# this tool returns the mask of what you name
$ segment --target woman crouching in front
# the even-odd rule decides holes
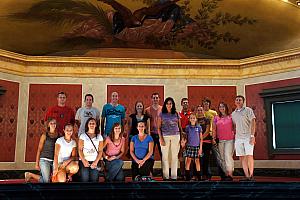
[[[147,134],[145,134],[145,131],[146,125],[144,121],[139,121],[137,125],[137,128],[139,132],[138,135],[133,136],[130,143],[130,154],[133,160],[132,161],[132,180],[138,180],[137,176],[149,176],[154,164],[153,151],[154,142],[151,136]]]
[[[73,129],[73,125],[69,123],[64,126],[64,136],[57,139],[55,144],[54,165],[53,173],[52,182],[62,182],[71,181],[71,179],[72,175],[77,173],[79,169],[78,165],[78,161],[74,161],[76,160],[76,144],[75,140],[72,139]]]

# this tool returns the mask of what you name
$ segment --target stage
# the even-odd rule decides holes
[[[212,181],[206,181],[198,182],[194,181],[190,182],[180,181],[163,181],[159,178],[155,178],[155,182],[131,182],[131,178],[126,178],[126,183],[108,183],[100,182],[95,184],[91,183],[75,183],[53,184],[25,183],[24,179],[9,179],[0,181],[0,199],[145,199],[143,198],[152,199],[286,199],[284,200],[300,199],[300,178],[286,177],[255,177],[256,182],[240,182],[241,177],[235,177],[233,182],[228,182],[220,181],[218,177],[213,177]]]

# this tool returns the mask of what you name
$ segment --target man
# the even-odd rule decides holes
[[[66,100],[67,96],[65,92],[59,92],[57,95],[57,99],[58,103],[57,105],[49,108],[46,113],[45,120],[46,122],[49,118],[54,119],[56,119],[57,125],[57,129],[59,136],[63,136],[64,134],[63,129],[65,125],[66,124],[70,123],[74,125],[75,121],[75,117],[74,110],[71,108],[66,106]]]
[[[188,98],[182,98],[181,101],[182,110],[179,112],[181,123],[181,124],[183,131],[184,131],[186,127],[189,123],[189,117],[191,113],[191,111],[189,109],[189,103]]]
[[[76,123],[79,128],[78,133],[78,139],[81,134],[85,133],[85,128],[86,122],[89,118],[93,117],[92,118],[96,119],[97,124],[98,128],[100,124],[100,111],[96,108],[92,106],[94,101],[93,95],[91,94],[86,94],[84,100],[85,106],[78,109],[75,116]]]
[[[101,133],[105,138],[110,134],[112,127],[115,123],[120,123],[122,127],[122,131],[124,131],[125,117],[125,109],[123,105],[119,104],[118,105],[119,97],[117,92],[112,92],[111,97],[111,102],[104,105],[102,110],[101,119]],[[105,123],[105,127],[104,125]]]
[[[188,98],[182,98],[181,101],[182,110],[179,112],[182,129],[185,133],[185,129],[186,127],[189,123],[189,117],[191,113],[191,111],[189,109],[189,103]],[[182,145],[179,152],[180,170],[181,174],[180,178],[183,179],[185,175],[185,156],[184,154],[185,148],[183,148]],[[191,171],[193,171],[193,164],[191,165],[192,169]]]
[[[154,141],[153,154],[154,154],[155,149],[156,145],[157,145],[160,156],[162,158],[161,148],[160,143],[161,135],[158,134],[158,119],[160,114],[162,110],[162,106],[159,105],[160,97],[158,93],[154,93],[151,95],[151,99],[152,105],[146,108],[145,110],[146,114],[150,117],[150,133]]]
[[[255,142],[256,120],[256,118],[252,109],[244,106],[245,97],[239,95],[235,97],[235,102],[236,108],[232,115],[232,119],[235,126],[236,133],[235,138],[235,142],[236,156],[238,156],[241,162],[245,176],[244,181],[254,181],[253,175],[254,169],[254,161],[253,154]]]

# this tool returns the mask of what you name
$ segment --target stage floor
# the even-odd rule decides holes
[[[261,176],[256,176],[255,178],[255,182],[267,182],[271,183],[278,182],[284,183],[293,182],[299,182],[300,185],[300,177],[279,177]],[[0,184],[21,184],[25,183],[25,179],[5,179],[1,180],[0,178]],[[227,182],[225,181],[221,181],[220,178],[221,177],[213,176],[211,180],[209,181],[199,181],[202,182]],[[241,178],[242,179],[244,178],[241,176],[234,176],[234,178],[233,182],[240,182]],[[170,182],[168,181],[163,181],[161,177],[154,177],[154,180],[157,182]],[[126,178],[125,182],[128,183],[132,182],[132,181],[131,177],[126,177]],[[104,179],[101,177],[99,181],[100,183],[104,183]],[[175,182],[184,182],[186,181],[179,180]],[[36,181],[32,181],[31,183],[37,183]],[[190,182],[199,182],[197,181],[193,181],[193,180]]]

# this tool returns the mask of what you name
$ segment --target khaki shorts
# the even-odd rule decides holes
[[[240,156],[253,155],[254,147],[254,145],[251,145],[250,142],[250,138],[245,138],[247,139],[237,139],[235,140],[235,144],[236,156]]]

